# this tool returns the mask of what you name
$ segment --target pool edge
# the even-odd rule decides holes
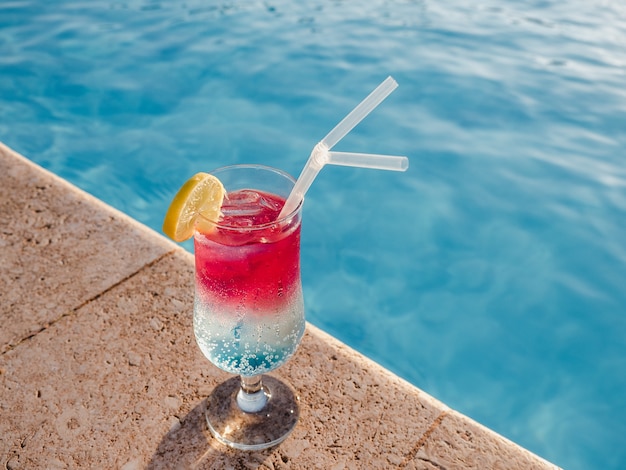
[[[105,461],[123,468],[158,467],[185,458],[198,462],[202,455],[204,465],[242,463],[290,465],[294,468],[352,468],[356,462],[388,468],[424,468],[428,465],[457,468],[559,468],[451,408],[309,323],[305,340],[293,360],[276,373],[292,380],[303,397],[303,417],[294,435],[277,448],[263,453],[243,454],[219,447],[204,432],[192,427],[206,389],[202,383],[215,383],[225,376],[218,371],[207,372],[189,337],[188,321],[181,312],[188,310],[193,257],[173,242],[24,157],[0,143],[1,216],[8,226],[0,238],[3,254],[2,321],[16,326],[0,339],[0,380],[4,405],[15,411],[0,427],[0,455],[4,463],[36,463],[82,458],[91,463]],[[89,382],[81,365],[100,366],[104,358],[76,345],[77,338],[86,337],[85,344],[97,345],[93,337],[108,331],[95,329],[91,320],[104,317],[106,325],[123,323],[128,310],[137,310],[151,325],[156,317],[149,317],[141,287],[160,279],[170,283],[160,301],[160,323],[176,317],[170,332],[184,338],[183,345],[168,345],[172,360],[194,365],[177,378],[175,370],[162,378],[163,365],[135,345],[133,336],[124,337],[124,326],[112,341],[111,355],[128,357],[120,370],[129,372],[125,383]],[[48,366],[33,363],[37,353],[52,364],[73,364],[78,352],[86,357],[68,373],[82,396],[127,389],[134,390],[134,400],[108,401],[106,396],[82,403],[66,388],[67,377],[50,375]],[[122,445],[124,440],[133,439],[133,423],[124,421],[126,428],[103,425],[100,419],[114,410],[122,415],[147,414],[160,417],[149,424],[152,434],[141,438],[135,447]],[[144,388],[142,380],[158,391],[149,408],[137,412],[136,401]],[[110,444],[86,456],[84,444],[96,435],[108,439]],[[35,319],[21,312],[44,312]],[[84,265],[94,263],[96,270],[85,272]],[[49,442],[68,446],[61,451]],[[23,398],[16,390],[32,391]],[[76,233],[76,243],[64,243]],[[140,369],[141,381],[132,374]],[[41,412],[32,412],[37,403]],[[106,238],[96,238],[106,230]],[[23,364],[29,364],[25,375]]]

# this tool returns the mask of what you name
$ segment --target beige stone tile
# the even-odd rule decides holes
[[[448,411],[424,438],[423,445],[418,447],[414,457],[402,468],[423,470],[454,469],[529,470],[557,470],[558,468],[481,425],[454,411]]]
[[[214,384],[217,376],[200,355],[191,336],[191,310],[193,291],[193,271],[189,254],[180,249],[147,267],[0,356],[0,405],[3,418],[0,422],[0,452],[4,461],[11,461],[15,468],[118,468],[133,462],[145,463],[157,447],[162,436],[180,424],[180,420],[199,402],[198,390]]]
[[[190,255],[180,250],[144,269],[16,347],[0,356],[0,413],[0,455],[11,468],[185,468],[338,468],[388,468],[401,462],[440,413],[442,405],[310,325],[302,345],[294,358],[276,374],[290,381],[301,396],[301,420],[291,437],[276,449],[253,453],[237,452],[216,444],[207,432],[203,417],[204,398],[216,384],[230,377],[214,367],[200,354],[192,335],[193,263]]]
[[[442,404],[320,330],[309,325],[308,331],[310,339],[299,352],[295,361],[287,364],[282,371],[300,391],[305,406],[303,412],[307,425],[299,428],[294,434],[294,440],[300,439],[308,444],[300,454],[302,468],[390,468],[402,461],[411,451],[417,439],[427,431],[437,417],[447,408]],[[320,464],[319,455],[329,455],[329,459]]]
[[[27,160],[0,144],[0,317],[3,323],[0,333],[0,353],[28,337],[136,271],[171,250],[174,246],[145,227]]]

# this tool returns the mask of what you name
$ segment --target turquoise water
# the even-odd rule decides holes
[[[324,169],[307,196],[304,212],[302,259],[305,301],[308,319],[450,405],[566,469],[626,468],[626,277],[626,7],[619,1],[602,0],[445,2],[384,0],[357,3],[314,0],[303,6],[282,0],[261,2],[15,1],[0,3],[0,141],[158,231],[167,205],[179,185],[196,171],[239,162],[265,163],[297,175],[314,144],[389,73],[401,85],[379,108],[337,146],[336,150],[409,155],[412,164],[405,174],[338,168]]]

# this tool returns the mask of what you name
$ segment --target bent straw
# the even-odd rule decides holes
[[[323,166],[328,163],[357,167],[383,169],[403,171],[408,167],[408,159],[404,157],[388,157],[377,155],[335,152],[328,152],[337,143],[386,98],[399,85],[390,75],[357,106],[314,147],[304,167],[284,205],[279,215],[279,219],[293,212],[303,199],[306,192]]]

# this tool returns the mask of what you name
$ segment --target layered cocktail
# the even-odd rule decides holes
[[[219,385],[208,398],[206,416],[209,429],[218,440],[233,447],[249,450],[266,448],[281,442],[294,428],[299,416],[297,398],[289,386],[274,377],[263,375],[281,366],[293,355],[304,333],[305,322],[300,269],[301,210],[299,206],[284,217],[279,215],[295,182],[290,176],[279,170],[257,165],[237,165],[219,169],[209,174],[197,174],[178,192],[185,202],[175,214],[176,229],[172,228],[173,237],[182,239],[193,234],[195,253],[194,333],[201,351],[216,366],[239,377]],[[190,218],[188,224],[179,222]]]

